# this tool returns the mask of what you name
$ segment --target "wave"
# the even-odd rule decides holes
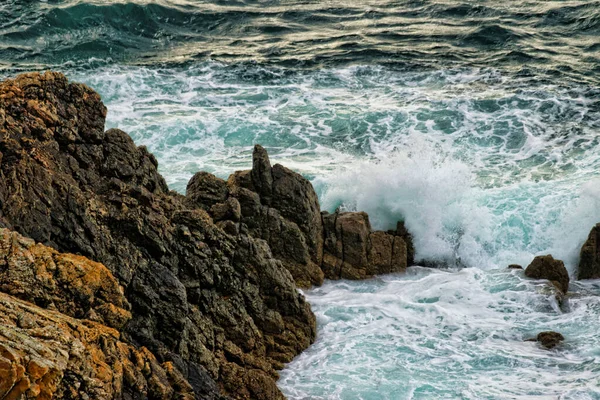
[[[576,79],[587,80],[600,59],[598,51],[590,43],[590,38],[600,34],[600,3],[581,1],[559,6],[536,2],[526,5],[488,1],[478,4],[455,5],[440,1],[412,2],[399,7],[393,1],[369,2],[363,4],[298,2],[288,5],[277,2],[255,4],[251,2],[205,2],[149,0],[111,1],[52,0],[40,2],[21,0],[6,0],[0,7],[0,60],[5,71],[24,63],[39,69],[57,66],[69,61],[85,66],[88,58],[109,59],[118,62],[148,65],[192,63],[198,61],[249,62],[303,68],[371,63],[412,68],[437,68],[450,65],[477,67],[486,66],[493,61],[496,67],[516,68],[518,62],[527,62],[527,68],[537,68],[539,73],[550,67],[573,66],[566,60],[578,59]]]

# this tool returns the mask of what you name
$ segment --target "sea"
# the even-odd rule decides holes
[[[108,109],[107,128],[120,127],[157,156],[159,169],[172,189],[184,193],[188,179],[200,169],[224,178],[234,171],[251,167],[252,146],[258,142],[268,150],[272,162],[283,164],[312,180],[323,209],[368,211],[373,229],[390,229],[401,219],[414,237],[416,261],[404,274],[381,276],[365,281],[326,281],[324,286],[303,291],[318,318],[318,341],[283,369],[278,385],[288,399],[600,399],[600,280],[575,281],[580,248],[592,227],[600,221],[600,1],[567,0],[278,0],[0,0],[0,79],[29,71],[56,70],[99,91]],[[564,261],[572,277],[570,293],[560,306],[545,282],[526,279],[522,271],[506,269],[509,264],[528,265],[535,256],[549,254]],[[552,351],[526,340],[545,330],[561,331],[566,340]]]

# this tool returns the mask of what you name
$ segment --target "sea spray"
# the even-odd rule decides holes
[[[404,221],[414,238],[417,261],[437,262],[451,264],[480,265],[488,260],[482,254],[485,245],[493,240],[490,229],[491,216],[489,210],[477,204],[477,191],[473,185],[475,177],[468,165],[445,154],[421,136],[407,136],[404,146],[383,155],[381,159],[360,161],[343,170],[316,179],[325,188],[321,198],[323,207],[330,210],[342,205],[346,209],[366,211],[370,216],[372,225],[377,229],[393,228],[398,220]]]

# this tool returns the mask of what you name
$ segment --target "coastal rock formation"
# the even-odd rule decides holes
[[[145,347],[168,374],[181,377],[180,385],[188,387],[195,398],[219,398],[219,392],[238,399],[269,399],[284,398],[276,387],[277,371],[315,339],[315,319],[302,295],[297,292],[291,275],[272,254],[267,242],[244,233],[231,235],[235,228],[225,222],[218,227],[208,212],[236,220],[247,203],[224,200],[221,182],[217,180],[202,195],[191,182],[191,193],[201,197],[212,196],[210,204],[194,203],[194,196],[186,197],[169,191],[158,171],[156,159],[143,147],[137,147],[126,133],[115,129],[104,131],[106,109],[97,94],[83,85],[70,83],[59,73],[26,74],[0,84],[0,225],[59,251],[77,255],[39,254],[36,245],[25,240],[21,252],[29,252],[28,260],[7,263],[10,272],[2,271],[2,289],[40,306],[57,308],[43,315],[37,308],[30,313],[33,320],[46,318],[61,324],[56,311],[63,311],[65,338],[70,336],[67,326],[79,335],[79,324],[68,318],[90,318],[111,326],[110,334],[86,333],[96,341],[82,342],[81,355],[87,357],[94,345],[118,347],[127,342],[128,350],[102,354],[125,363]],[[282,202],[281,215],[296,223],[307,244],[310,259],[318,261],[319,240],[314,233],[320,230],[301,225],[310,210],[298,210],[286,204],[283,190],[300,188],[301,183],[281,167],[273,172],[271,201]],[[104,265],[122,288],[125,299],[116,300],[116,282],[105,275],[94,275],[98,265],[82,261],[82,256]],[[77,285],[75,276],[90,280],[90,285],[70,290],[69,285]],[[41,340],[35,332],[25,332],[24,338],[32,339],[31,349]],[[23,284],[40,284],[31,294],[21,290]],[[124,398],[164,398],[140,393],[128,397],[122,388]],[[197,184],[206,188],[208,175],[194,178]],[[141,361],[146,371],[154,369],[152,362]],[[70,380],[65,372],[62,387],[68,387]],[[31,267],[43,272],[39,275],[26,272]],[[317,207],[307,197],[305,207]],[[11,359],[9,368],[20,363]],[[15,299],[21,310],[26,305]]]
[[[3,228],[0,237],[0,399],[94,398],[107,400],[117,398],[193,399],[194,391],[173,364],[168,362],[161,365],[145,347],[138,348],[123,342],[117,329],[130,320],[131,314],[123,308],[129,305],[116,280],[103,265],[72,254],[63,254]]]
[[[273,253],[291,273],[299,287],[308,287],[322,284],[324,277],[331,279],[362,279],[379,274],[404,271],[413,261],[414,251],[411,238],[403,224],[399,223],[396,231],[372,231],[367,213],[361,212],[348,212],[331,214],[319,211],[318,197],[309,181],[298,174],[278,164],[272,167],[267,153],[259,144],[254,147],[252,170],[235,172],[225,181],[204,172],[197,173],[189,182],[186,194],[190,205],[208,210],[214,220],[229,220],[228,224],[222,223],[218,225],[231,234],[246,232],[253,236],[267,241]]]
[[[578,279],[596,279],[600,278],[600,222],[592,228],[586,241],[583,245],[580,252],[580,260],[578,270]]]
[[[563,261],[554,259],[551,255],[547,255],[543,256],[537,256],[528,266],[525,270],[525,276],[536,279],[546,279],[554,283],[556,287],[564,293],[567,293],[569,284],[569,277],[568,272],[565,267]]]
[[[324,251],[322,267],[326,277],[330,279],[362,279],[379,274],[404,271],[408,265],[410,257],[407,243],[408,241],[401,223],[395,232],[372,231],[367,213],[361,212],[345,212],[330,214],[326,212],[322,214],[324,230]]]
[[[411,237],[401,222],[395,231],[372,231],[367,214],[359,212],[321,213],[316,191],[306,178],[278,164],[272,166],[266,151],[258,144],[254,149],[252,170],[234,172],[227,181],[205,172],[196,173],[189,182],[185,196],[168,190],[154,156],[117,128],[104,131],[106,110],[98,94],[83,85],[69,83],[61,73],[33,73],[0,83],[0,294],[0,378],[11,383],[0,387],[9,397],[104,398],[177,398],[218,399],[225,398],[267,400],[284,398],[276,386],[277,371],[315,340],[315,318],[296,286],[320,285],[324,279],[362,279],[376,274],[403,271],[414,259]],[[29,366],[46,357],[46,369],[29,371]]]
[[[548,331],[538,333],[537,337],[537,341],[541,343],[541,345],[549,349],[553,348],[559,344],[560,342],[564,340],[564,336],[558,332]]]

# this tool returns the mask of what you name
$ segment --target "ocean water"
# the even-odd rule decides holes
[[[403,219],[415,238],[417,264],[444,263],[448,269],[411,268],[407,273],[361,282],[328,282],[305,293],[319,319],[318,342],[281,371],[280,388],[290,399],[510,399],[600,399],[600,281],[572,282],[572,295],[562,310],[542,283],[524,279],[521,272],[505,270],[509,263],[528,264],[535,255],[550,253],[563,260],[572,275],[576,271],[579,250],[591,227],[600,220],[600,1],[475,1],[409,0],[351,1],[31,0],[0,1],[0,78],[9,77],[23,71],[56,69],[100,92],[108,108],[107,126],[121,128],[157,155],[160,170],[173,190],[184,191],[188,179],[200,169],[222,176],[250,167],[253,143],[265,145],[273,160],[305,174],[315,185],[323,209],[367,210],[374,228],[386,229]],[[550,352],[523,340],[549,329],[563,332],[566,342]]]

